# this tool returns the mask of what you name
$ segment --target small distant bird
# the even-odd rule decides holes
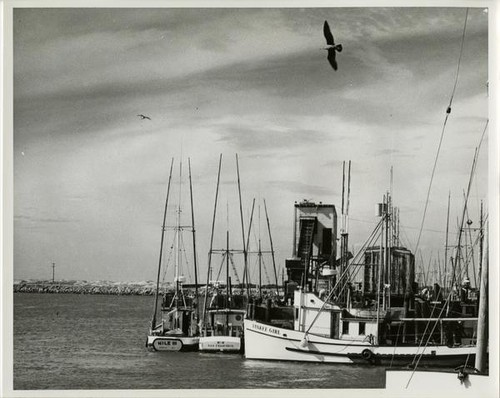
[[[323,30],[325,38],[328,46],[324,49],[328,51],[327,59],[335,71],[338,67],[336,60],[336,52],[342,52],[342,44],[335,44],[334,39],[327,21],[325,21]]]
[[[146,119],[151,120],[151,118],[142,114],[140,114],[136,115],[142,119],[140,120],[142,120]]]

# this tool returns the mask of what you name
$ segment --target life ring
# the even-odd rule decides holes
[[[364,349],[361,354],[362,357],[366,360],[371,361],[372,357],[373,357],[373,353],[372,351],[368,349]]]

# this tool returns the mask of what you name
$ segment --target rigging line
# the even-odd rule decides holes
[[[392,355],[391,357],[391,361],[389,367],[390,368],[392,368],[394,358],[395,358],[396,353],[396,349],[398,345],[398,341],[400,334],[400,329],[402,325],[402,323],[399,323],[397,332],[396,339],[394,346],[394,350]]]
[[[164,268],[163,274],[162,277],[162,283],[165,282],[167,272],[169,264],[171,263],[171,260],[173,253],[175,238],[175,234],[174,234],[172,239],[173,239],[168,255],[166,262],[164,260],[165,253],[163,253],[162,261],[166,264]]]
[[[420,342],[413,360],[413,363],[415,363],[415,358],[417,358],[420,354],[420,358],[422,356],[426,348],[434,333],[434,331],[441,316],[443,311],[444,306],[440,312],[438,316],[438,320],[434,321],[431,320],[437,307],[437,302],[434,302],[431,312],[429,316],[429,320],[426,323],[426,325],[421,337]],[[423,342],[424,342],[427,331],[432,322],[436,322],[434,326],[430,332],[426,342],[423,348],[421,353],[418,352],[422,346]],[[418,338],[417,332],[415,335]]]
[[[411,375],[406,386],[407,389],[417,369],[421,359],[423,355],[434,332],[434,331],[438,324],[438,323],[437,319],[430,333],[426,343],[421,353],[419,354],[418,355],[418,351],[420,348],[425,335],[423,335],[422,339],[413,360],[413,363],[415,363],[415,358],[418,357],[417,361],[414,367]],[[438,319],[441,318],[445,308],[447,307],[451,299],[452,294],[452,290],[451,290],[448,295],[446,300],[439,313],[438,318]],[[428,323],[426,327],[427,331],[427,327],[429,323]],[[435,308],[436,304],[434,304]]]
[[[232,253],[228,253],[230,262],[232,266],[234,275],[235,275],[236,281],[239,284],[241,284],[241,282],[237,273],[236,266],[234,262],[233,256]]]
[[[222,258],[218,273],[215,281],[219,281],[220,276],[222,272],[223,264],[224,266],[225,256],[229,254],[227,253],[223,253],[222,256]]]
[[[264,272],[268,285],[271,285],[271,281],[269,275],[269,274],[266,267],[267,267],[265,262],[264,258],[261,258],[262,264],[262,268]]]
[[[467,193],[466,195],[464,209],[462,213],[462,217],[461,221],[459,225],[459,229],[458,242],[456,252],[455,267],[459,259],[460,251],[460,246],[466,209],[467,209],[467,204],[470,194],[473,178],[474,177],[477,164],[480,147],[483,141],[484,137],[489,121],[487,119],[478,147],[476,146],[473,160],[469,179],[467,189]]]
[[[452,93],[449,104],[449,108],[447,109],[451,109],[451,106],[455,92],[457,86],[458,80],[461,61],[463,52],[465,35],[466,31],[468,13],[469,9],[467,7],[465,18],[463,31],[462,36],[461,46],[460,53],[457,66],[455,81]]]
[[[349,282],[348,273],[348,269],[354,266],[353,273],[353,277],[355,277],[359,271],[361,267],[358,263],[359,259],[357,258],[363,254],[366,249],[364,248],[371,246],[373,242],[378,236],[377,234],[381,224],[381,221],[379,223],[368,238],[360,249],[356,254],[351,260],[350,263],[339,277],[337,282],[335,286],[332,290],[338,289],[338,296],[340,296],[346,287]],[[356,266],[358,268],[356,271]]]
[[[336,283],[331,290],[328,295],[325,299],[322,305],[306,331],[305,331],[304,335],[307,335],[328,302],[331,298],[338,287],[339,283],[340,285],[340,281],[346,274],[346,272],[349,267],[346,267],[346,268],[339,278]],[[383,223],[383,217],[382,217],[379,222],[380,223],[376,226],[375,231],[379,229]],[[376,234],[373,230],[371,236]],[[358,254],[363,250],[365,249],[363,247]],[[355,258],[357,257],[356,255]]]
[[[187,255],[186,246],[184,240],[183,234],[180,234],[180,243],[181,251],[183,255],[185,263],[185,268],[190,280],[192,280],[192,276],[190,270],[190,260],[189,260]]]
[[[451,107],[455,93],[458,81],[461,60],[463,51],[464,43],[467,21],[468,12],[468,8],[467,8],[462,36],[462,40],[459,58],[457,68],[454,86],[452,92],[446,114],[440,137],[438,148],[436,154],[429,185],[421,224],[416,246],[414,252],[416,253],[419,245],[424,224],[428,206],[432,184],[439,156],[442,143],[444,136],[445,130],[449,116],[451,112]]]
[[[351,275],[351,279],[355,278],[361,269],[361,267],[366,264],[356,262],[362,260],[357,258],[366,252],[366,248],[372,246],[374,241],[376,241],[380,235],[378,232],[380,225],[375,228],[375,229],[367,240],[363,245],[356,255],[351,261],[349,265],[346,267],[346,271],[340,277],[338,283],[343,279],[343,283],[340,288],[338,288],[339,291],[338,294],[339,297],[343,291],[347,286],[350,280],[347,278],[348,274],[348,268],[354,268]]]

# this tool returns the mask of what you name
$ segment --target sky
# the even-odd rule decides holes
[[[252,200],[256,200],[251,251],[260,234],[264,250],[270,250],[263,202],[265,198],[278,269],[292,253],[293,207],[296,201],[308,200],[334,204],[340,216],[343,161],[351,161],[351,190],[349,214],[350,249],[356,253],[376,225],[375,206],[392,185],[394,205],[400,209],[401,240],[411,251],[416,247],[435,159],[457,71],[466,14],[466,8],[274,8],[222,9],[18,8],[14,10],[14,279],[51,279],[54,261],[57,279],[136,281],[156,279],[163,212],[171,159],[175,158],[166,225],[174,226],[180,197],[182,226],[191,224],[187,159],[191,162],[199,278],[205,280],[219,159],[222,153],[221,181],[214,234],[213,249],[225,248],[226,230],[230,230],[230,247],[242,249],[236,166],[238,154],[245,231],[248,227]],[[458,79],[431,187],[417,261],[425,265],[443,260],[448,200],[450,194],[450,246],[455,243],[473,159],[488,119],[488,12],[482,8],[470,8],[468,14]],[[479,153],[468,209],[468,218],[478,227],[481,200],[488,213],[488,133],[487,129]],[[343,51],[337,55],[338,71],[328,65],[322,26],[326,19]],[[193,279],[190,231],[182,232],[186,255],[179,266],[189,281]],[[168,273],[173,271],[169,229],[164,258]],[[255,255],[250,258],[252,280],[256,276]],[[235,267],[241,269],[242,255],[234,254]],[[268,275],[272,273],[270,256],[264,256]],[[214,254],[213,263],[218,267],[222,257]],[[152,120],[138,118],[142,113]]]

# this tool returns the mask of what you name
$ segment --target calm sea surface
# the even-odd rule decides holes
[[[162,352],[151,352],[145,349],[146,335],[151,316],[153,298],[137,296],[106,296],[92,295],[15,293],[14,298],[14,390],[53,389],[239,389],[264,388],[274,389],[319,388],[385,388],[385,372],[383,368],[346,365],[329,365],[245,360],[241,355]]]

